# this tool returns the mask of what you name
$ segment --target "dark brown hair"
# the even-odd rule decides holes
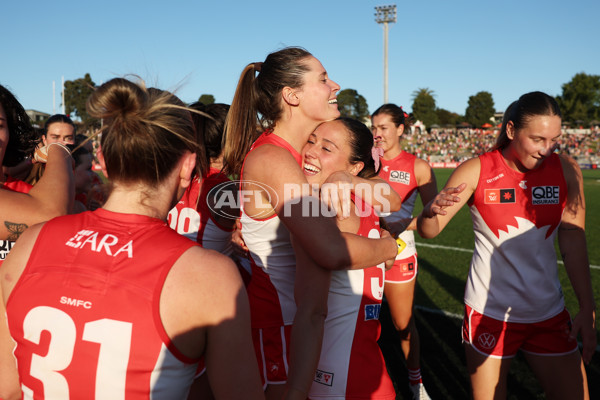
[[[200,112],[192,112],[192,117],[196,131],[196,140],[203,145],[205,152],[202,159],[198,160],[196,168],[202,177],[209,171],[211,158],[218,158],[222,152],[222,144],[224,133],[225,123],[230,106],[222,103],[215,103],[206,105],[200,102],[197,102],[190,105],[190,109]]]
[[[370,178],[376,176],[381,168],[381,163],[378,170],[375,169],[375,163],[373,158],[372,151],[374,144],[373,135],[367,126],[361,122],[355,119],[346,117],[339,117],[336,120],[341,122],[344,126],[349,135],[349,143],[351,150],[349,161],[352,165],[358,162],[363,162],[364,166],[362,170],[359,172],[358,176],[364,178]]]
[[[12,93],[4,86],[0,85],[0,103],[6,115],[6,120],[9,136],[2,165],[11,167],[17,165],[27,156],[31,155],[38,141],[38,137],[37,133],[31,124],[30,118],[26,113],[23,107]]]
[[[44,131],[43,135],[46,136],[48,131],[48,128],[54,123],[60,122],[61,123],[65,123],[71,125],[73,128],[73,132],[75,136],[76,132],[76,127],[74,123],[70,117],[66,115],[62,114],[55,114],[48,118],[44,125]]]
[[[535,91],[523,95],[516,101],[510,104],[504,114],[500,132],[499,132],[494,149],[502,150],[508,146],[511,141],[508,137],[507,132],[507,125],[509,121],[512,121],[516,132],[523,128],[533,118],[537,116],[555,116],[562,117],[558,104],[554,98],[540,91]]]
[[[381,106],[371,115],[371,119],[377,115],[382,114],[386,114],[390,116],[396,128],[400,126],[400,125],[404,125],[404,131],[406,132],[410,125],[410,119],[407,113],[405,113],[403,109],[395,104],[388,103]]]

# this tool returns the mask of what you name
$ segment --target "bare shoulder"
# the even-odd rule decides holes
[[[433,170],[428,162],[422,159],[417,157],[414,163],[414,170],[418,181],[428,181],[433,174]]]
[[[264,144],[251,151],[246,159],[244,167],[245,173],[253,173],[257,171],[273,171],[273,166],[276,165],[278,166],[277,170],[285,169],[289,165],[297,165],[296,161],[292,155],[287,149],[271,144]],[[264,161],[268,159],[268,163]]]
[[[265,198],[265,202],[270,202],[270,199],[277,198],[282,199],[286,196],[285,188],[291,185],[301,185],[306,183],[306,179],[295,157],[286,149],[270,144],[265,144],[252,151],[251,156],[247,158],[244,168],[244,189],[257,190],[264,193],[265,191],[269,192],[269,199]],[[279,213],[282,202],[276,204],[270,203],[276,213]],[[247,205],[245,205],[246,209],[252,214],[253,210]],[[254,186],[254,182],[260,182],[261,185]],[[264,210],[261,210],[262,215],[265,215]]]
[[[194,246],[184,252],[170,269],[163,286],[160,296],[160,316],[164,329],[175,345],[182,353],[189,357],[196,358],[201,356],[205,350],[207,334],[212,327],[219,326],[225,321],[238,319],[240,311],[238,306],[240,297],[245,294],[241,278],[234,263],[227,257],[211,250],[204,249],[199,246]]]
[[[462,163],[454,170],[445,186],[457,186],[462,183],[466,183],[468,188],[473,192],[476,188],[479,180],[481,169],[481,163],[479,157],[474,157]]]
[[[237,267],[231,259],[215,251],[206,249],[199,246],[193,246],[184,253],[175,263],[168,274],[162,294],[163,300],[175,304],[179,304],[179,307],[190,305],[194,308],[202,310],[202,317],[217,323],[214,319],[226,318],[224,314],[234,311],[235,296],[243,289],[243,284]],[[210,304],[214,307],[201,307],[200,304]]]
[[[238,283],[239,274],[235,263],[228,257],[213,250],[205,249],[199,246],[193,246],[185,252],[182,255],[172,267],[173,277],[178,279],[183,278],[183,281],[179,282],[182,286],[192,286],[197,287],[209,286],[213,287],[233,283]]]
[[[460,169],[475,169],[479,170],[481,165],[480,158],[478,157],[473,157],[461,163],[457,168],[457,170]]]
[[[6,300],[19,279],[28,261],[36,241],[44,224],[45,223],[40,223],[29,228],[21,235],[12,248],[6,259],[2,265],[0,277],[0,283],[3,289],[3,293]]]
[[[416,157],[414,163],[415,170],[416,169],[431,169],[431,167],[429,163],[423,159]]]

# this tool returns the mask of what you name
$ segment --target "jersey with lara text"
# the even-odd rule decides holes
[[[381,329],[379,318],[383,294],[385,273],[384,264],[364,269],[333,271],[328,298],[328,311],[325,325],[321,355],[313,383],[309,393],[309,398],[334,400],[353,399],[395,399],[396,395],[392,382],[387,372],[384,359],[377,343]],[[362,202],[360,210],[371,210],[361,217],[358,235],[371,238],[380,238],[379,220],[370,206]]]
[[[499,150],[480,155],[481,171],[477,187],[469,203],[475,236],[475,247],[465,291],[465,302],[475,310],[494,319],[523,323],[536,322],[550,318],[563,310],[564,300],[558,276],[556,255],[554,241],[566,203],[567,188],[560,159],[556,153],[545,159],[539,168],[523,173],[517,172],[507,165]]]
[[[103,209],[55,218],[42,227],[24,270],[7,301],[7,316],[11,335],[16,342],[15,355],[17,359],[22,390],[26,399],[149,399],[185,398],[197,367],[198,360],[189,359],[175,348],[161,323],[159,301],[165,279],[173,263],[195,243],[171,230],[163,221],[140,215],[113,213]]]

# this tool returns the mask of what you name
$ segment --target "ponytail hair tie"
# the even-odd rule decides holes
[[[380,158],[384,156],[384,152],[383,148],[379,147],[374,147],[377,145],[375,144],[374,144],[371,152],[375,167],[375,171],[376,173],[379,169],[380,163]]]
[[[404,111],[402,106],[399,107],[403,114],[405,120],[408,119],[409,115]]]

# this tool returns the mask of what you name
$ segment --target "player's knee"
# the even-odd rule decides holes
[[[393,322],[396,329],[403,340],[405,339],[409,339],[412,331],[411,327],[412,317],[412,316],[407,317],[409,318],[404,317],[400,318],[393,318]]]

